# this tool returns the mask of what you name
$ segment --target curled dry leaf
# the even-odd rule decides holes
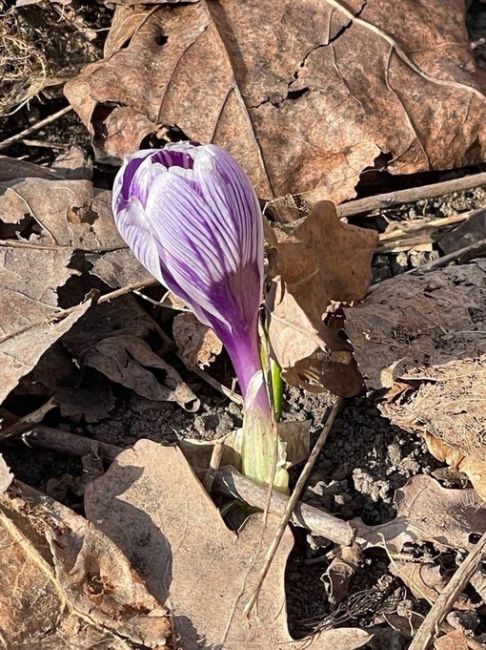
[[[8,648],[76,648],[87,650],[94,647],[127,650],[143,645],[149,648],[169,647],[172,631],[170,615],[166,607],[152,596],[120,550],[112,541],[82,517],[44,495],[18,483],[14,483],[8,493],[0,496],[0,571],[3,583],[11,586],[0,591],[1,633],[3,641]]]
[[[486,508],[483,502],[472,489],[445,489],[434,479],[426,475],[418,475],[411,478],[404,487],[396,491],[394,501],[397,512],[395,519],[376,526],[367,526],[359,519],[355,519],[350,522],[358,530],[358,540],[366,546],[384,546],[392,553],[400,553],[405,545],[422,542],[433,542],[438,548],[467,548],[470,544],[470,536],[474,534],[482,534],[486,528]]]
[[[459,450],[448,445],[438,438],[426,432],[424,436],[427,446],[432,455],[442,462],[445,462],[455,470],[462,472],[468,477],[478,494],[486,502],[486,461],[478,460],[469,455],[465,455]]]
[[[10,469],[0,453],[0,494],[2,494],[7,490],[11,483],[13,479],[13,475],[10,470]]]
[[[294,649],[301,647],[302,641],[294,642],[289,636],[286,619],[284,576],[286,561],[293,544],[292,534],[287,529],[265,582],[258,602],[258,616],[252,616],[249,622],[243,614],[243,609],[255,584],[265,551],[274,534],[277,521],[272,515],[264,528],[261,515],[252,515],[237,534],[227,529],[216,507],[192,472],[180,450],[175,447],[163,447],[147,440],[140,440],[132,449],[121,452],[104,476],[90,484],[85,493],[86,512],[89,519],[99,523],[101,530],[123,550],[140,571],[152,593],[163,602],[169,595],[174,624],[185,650],[198,650],[202,638],[207,646],[236,650],[243,648]],[[328,650],[332,647],[348,650],[365,645],[372,638],[364,630],[343,628],[324,632],[313,639],[312,647],[318,650]]]
[[[464,3],[434,3],[426,8],[412,0],[390,3],[386,0],[339,2],[308,0],[305,4],[282,0],[252,0],[245,2],[222,1],[146,8],[145,16],[129,20],[119,12],[111,30],[116,33],[104,60],[87,66],[78,77],[65,85],[65,93],[93,137],[95,147],[102,158],[122,157],[138,148],[144,138],[174,124],[188,139],[224,145],[245,167],[262,198],[269,199],[291,193],[305,193],[311,202],[326,197],[338,202],[354,196],[360,173],[385,154],[389,160],[386,168],[393,173],[408,173],[438,168],[454,168],[483,160],[486,146],[486,105],[466,33]],[[407,16],[407,31],[403,30],[403,16]],[[350,15],[341,10],[349,6]]]
[[[346,596],[348,592],[350,581],[363,561],[363,555],[359,545],[355,544],[347,547],[340,547],[322,577],[324,583],[328,594],[329,601],[333,606],[342,601]]]
[[[337,394],[349,397],[359,392],[362,386],[361,376],[357,370],[349,347],[342,338],[322,321],[332,302],[353,302],[361,299],[366,295],[371,279],[371,260],[377,241],[377,235],[374,231],[349,225],[339,220],[334,204],[326,201],[316,204],[309,215],[298,225],[286,233],[267,224],[266,235],[270,260],[270,274],[273,278],[267,301],[269,316],[268,334],[272,352],[283,370],[283,377],[288,383],[300,385],[314,392],[321,392],[327,388]]]
[[[222,351],[222,343],[212,329],[200,323],[192,313],[183,313],[177,315],[173,322],[172,331],[175,342],[186,364],[190,368],[196,366],[204,367],[209,365]]]
[[[418,275],[412,274],[399,276],[383,282],[373,290],[364,303],[346,312],[346,330],[354,348],[354,354],[368,387],[393,389],[395,384],[402,384],[399,393],[381,404],[380,408],[393,424],[413,433],[428,432],[475,462],[486,463],[486,442],[484,436],[486,425],[486,312],[484,300],[484,283],[486,264],[485,260],[476,260],[469,264],[448,267]]]
[[[189,387],[183,381],[178,372],[153,351],[148,344],[139,338],[129,335],[120,335],[103,339],[83,355],[83,364],[96,369],[113,381],[135,391],[139,395],[153,401],[174,401],[187,410],[194,411],[198,410],[200,402]]]

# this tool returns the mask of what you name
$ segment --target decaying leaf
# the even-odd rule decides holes
[[[140,646],[157,649],[169,647],[172,631],[170,615],[167,609],[150,594],[121,551],[108,538],[83,518],[62,505],[19,483],[13,483],[8,493],[0,496],[0,570],[3,584],[10,588],[0,590],[1,638],[7,648],[76,648],[87,650],[95,647],[127,650]]]
[[[465,455],[460,451],[446,444],[442,440],[425,432],[424,437],[429,451],[439,460],[451,465],[453,469],[464,473],[470,480],[472,484],[481,498],[486,502],[486,461],[478,460],[470,455]],[[486,452],[486,443],[483,452]]]
[[[383,282],[373,290],[363,304],[346,311],[346,331],[352,342],[358,365],[369,388],[392,388],[396,382],[402,384],[400,393],[380,404],[380,409],[394,424],[414,433],[428,432],[476,462],[486,463],[486,441],[484,435],[486,428],[486,312],[484,300],[484,287],[486,264],[482,259],[466,265],[452,266],[418,275],[402,275]]]
[[[361,376],[357,370],[349,346],[341,337],[324,324],[323,319],[332,302],[350,302],[362,299],[366,294],[371,278],[371,258],[377,242],[377,234],[373,231],[352,226],[339,221],[335,206],[329,202],[319,202],[303,221],[289,232],[285,233],[277,228],[265,227],[270,259],[270,273],[273,278],[268,297],[269,322],[268,333],[272,352],[283,369],[283,377],[288,383],[301,385],[314,392],[320,392],[327,388],[339,395],[350,396],[359,392],[362,386]]]
[[[348,14],[339,9],[340,5],[322,0],[309,0],[303,5],[289,0],[233,2],[225,0],[146,9],[145,17],[131,22],[127,38],[113,38],[107,59],[87,66],[78,78],[65,84],[66,95],[89,129],[99,155],[105,158],[120,157],[135,150],[148,134],[160,134],[162,127],[176,125],[189,139],[226,146],[246,168],[262,199],[293,193],[308,193],[311,201],[326,198],[339,202],[353,196],[360,173],[385,153],[391,158],[386,168],[393,173],[408,173],[437,168],[452,168],[483,160],[485,145],[486,108],[465,28],[464,3],[434,3],[425,7],[411,0],[391,4],[386,0],[351,0]],[[407,15],[407,31],[403,30],[403,15]],[[115,23],[112,28],[119,35],[123,30]]]
[[[396,491],[394,500],[397,511],[396,517],[389,522],[375,526],[366,526],[359,518],[351,521],[358,531],[358,536],[368,546],[385,546],[392,553],[399,553],[407,543],[432,542],[440,548],[467,548],[470,544],[470,536],[474,534],[482,534],[486,528],[486,508],[473,489],[444,489],[436,480],[426,475],[418,475],[411,478],[404,487]]]
[[[467,639],[462,631],[458,630],[454,630],[434,640],[434,650],[468,650],[469,646],[468,647]]]
[[[253,588],[265,551],[275,531],[276,521],[272,516],[263,531],[261,515],[252,515],[237,534],[226,528],[217,509],[193,474],[180,450],[175,447],[163,447],[147,440],[141,440],[131,449],[121,453],[104,476],[89,485],[84,496],[87,516],[125,552],[146,581],[151,592],[163,602],[169,597],[176,631],[181,635],[181,644],[185,650],[197,650],[202,640],[209,646],[235,650],[252,647],[259,650],[300,647],[302,642],[292,642],[287,629],[284,586],[285,564],[293,543],[290,531],[286,532],[263,587],[258,605],[258,616],[252,616],[249,622],[243,615],[243,609]],[[364,630],[343,628],[326,632],[315,638],[312,647],[318,650],[338,647],[342,650],[361,647],[371,638]]]
[[[409,587],[416,598],[420,598],[426,600],[429,604],[433,604],[447,583],[447,581],[442,575],[439,565],[433,565],[416,562],[393,561],[390,565],[389,569],[392,574],[398,577]],[[460,595],[453,604],[454,607],[460,609],[471,609],[473,607],[467,597]]]
[[[7,464],[0,453],[0,494],[2,494],[7,490],[11,483],[13,479],[13,475],[10,470]]]
[[[177,315],[173,321],[172,330],[173,336],[177,346],[185,362],[189,368],[196,366],[204,367],[209,365],[221,353],[222,347],[222,343],[212,329],[200,323],[192,313],[183,313]]]

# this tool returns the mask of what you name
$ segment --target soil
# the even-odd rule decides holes
[[[304,497],[307,502],[323,508],[346,520],[359,516],[368,524],[377,524],[394,518],[393,493],[416,474],[432,472],[441,465],[429,453],[421,439],[390,425],[377,408],[378,394],[363,394],[345,403],[314,469]],[[296,545],[286,569],[289,625],[294,637],[301,637],[313,630],[334,622],[372,628],[377,634],[369,648],[407,648],[409,641],[389,626],[384,616],[399,611],[425,612],[424,601],[418,601],[388,569],[389,561],[385,555],[377,551],[366,555],[364,565],[354,576],[346,599],[339,608],[331,607],[322,577],[330,562],[331,544],[295,528]],[[241,409],[221,396],[179,365],[178,369],[202,401],[197,414],[187,412],[175,404],[149,402],[121,388],[113,387],[117,405],[108,418],[93,424],[62,418],[57,410],[52,412],[44,419],[47,425],[62,428],[126,448],[142,437],[167,444],[183,437],[210,439],[223,435],[241,424]],[[18,479],[56,496],[82,512],[82,484],[88,468],[78,459],[32,447],[18,439],[2,443],[1,451]],[[403,220],[444,216],[486,206],[486,187],[427,200],[352,219],[353,223],[383,230],[386,219]],[[1,153],[49,165],[64,145],[78,144],[92,156],[88,135],[73,112],[35,134],[35,139],[58,145],[39,147],[16,143]],[[317,437],[333,398],[330,394],[311,395],[290,386],[285,393],[285,419],[312,420],[311,437]],[[65,105],[58,86],[53,86],[49,91],[1,122],[2,139],[12,135]],[[376,255],[373,267],[374,281],[378,282],[428,262],[440,255],[435,244],[431,250]],[[75,33],[79,47],[73,61],[74,67],[101,56],[102,31],[87,46],[83,38],[79,39],[79,29],[63,22],[58,43],[52,43],[51,60],[67,56],[66,43]],[[486,67],[486,5],[476,0],[470,6],[468,24],[478,62]],[[111,12],[86,2],[83,17],[86,28],[104,30],[109,23]],[[109,188],[115,170],[94,163],[94,177],[97,185]],[[229,385],[231,379],[228,363],[222,357],[210,372]],[[397,184],[385,173],[372,190],[383,192]],[[43,33],[38,24],[23,27],[39,44]],[[449,177],[450,171],[432,175],[436,181]],[[36,405],[30,402],[22,407],[24,413]],[[53,77],[64,65],[48,70]],[[367,193],[365,182],[359,192]],[[96,465],[90,472],[102,471]]]

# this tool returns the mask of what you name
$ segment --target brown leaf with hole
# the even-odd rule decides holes
[[[174,319],[172,327],[172,331],[175,342],[188,368],[198,366],[202,368],[211,364],[221,352],[223,347],[222,343],[213,330],[199,322],[195,316],[191,313],[183,313],[177,315]]]
[[[141,646],[157,649],[170,646],[172,631],[170,615],[166,607],[152,596],[120,550],[114,543],[83,518],[60,504],[28,487],[15,482],[6,494],[0,496],[0,571],[3,583],[11,586],[0,591],[1,638],[7,648],[51,648],[88,650],[94,647],[127,650]]]
[[[446,634],[435,639],[434,644],[434,650],[468,650],[469,648],[466,637],[461,630],[454,630]]]
[[[348,592],[351,580],[359,567],[363,561],[363,555],[359,545],[354,544],[348,547],[340,547],[336,552],[334,557],[321,578],[324,583],[328,595],[329,601],[333,606],[342,601],[346,596]]]
[[[483,160],[486,147],[486,104],[465,27],[464,3],[435,3],[426,6],[407,0],[390,4],[387,0],[350,1],[309,0],[304,4],[283,0],[220,1],[147,8],[144,19],[131,20],[126,39],[118,37],[128,19],[119,12],[111,30],[118,35],[112,38],[106,60],[88,65],[77,78],[65,84],[65,94],[90,132],[99,157],[106,159],[120,158],[137,149],[146,137],[174,124],[188,139],[224,145],[243,164],[262,198],[270,199],[288,194],[303,194],[310,203],[327,197],[337,202],[353,197],[362,170],[376,165],[396,174],[458,167]],[[408,30],[402,28],[405,15]]]
[[[142,440],[118,456],[105,475],[88,486],[85,493],[86,515],[124,551],[141,573],[152,593],[163,602],[169,595],[175,629],[181,636],[181,644],[185,650],[198,650],[202,638],[206,645],[233,650],[252,647],[259,650],[298,649],[303,642],[291,640],[287,629],[284,582],[285,567],[293,542],[290,530],[286,531],[263,587],[258,605],[258,614],[247,620],[243,613],[243,609],[254,586],[266,549],[275,532],[277,519],[270,515],[264,528],[261,515],[251,515],[237,534],[227,529],[215,505],[204,490],[177,447],[164,447],[147,440]],[[334,648],[349,650],[365,645],[372,637],[364,630],[344,628],[322,632],[313,639],[312,647],[319,650]]]
[[[346,310],[346,331],[353,345],[355,358],[369,388],[392,388],[396,382],[408,384],[408,389],[380,404],[380,409],[393,424],[413,433],[428,432],[475,462],[486,463],[486,440],[484,434],[486,427],[486,313],[484,297],[485,260],[478,259],[468,264],[448,267],[419,274],[402,275],[383,282],[373,290],[363,303],[351,310]]]
[[[470,536],[476,534],[481,535],[486,528],[486,506],[473,489],[445,489],[434,479],[426,475],[418,475],[411,478],[404,487],[396,491],[394,501],[397,512],[396,518],[386,523],[373,526],[366,525],[358,518],[349,522],[358,530],[358,537],[367,547],[384,546],[392,553],[400,553],[405,545],[422,542],[432,542],[440,548],[468,548],[470,544]]]
[[[339,220],[335,206],[329,202],[319,202],[301,223],[289,231],[283,231],[266,223],[266,237],[269,250],[270,274],[273,278],[267,301],[269,316],[268,332],[271,349],[283,371],[283,377],[288,383],[300,385],[316,393],[328,389],[339,395],[350,396],[359,392],[362,386],[361,376],[357,370],[349,347],[343,339],[322,321],[332,302],[350,302],[362,299],[366,294],[371,278],[371,260],[377,241],[377,234],[373,231],[346,224]]]

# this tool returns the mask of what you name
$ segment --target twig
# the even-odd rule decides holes
[[[191,366],[189,370],[204,380],[207,384],[238,405],[243,405],[243,397],[211,376],[202,369],[197,366]],[[177,352],[176,356],[186,365],[182,355]]]
[[[105,460],[112,462],[123,449],[114,445],[97,441],[75,434],[41,425],[37,425],[28,432],[23,434],[23,438],[26,443],[68,455],[81,457],[95,450]]]
[[[24,138],[18,141],[28,146],[44,148],[50,148],[54,149],[67,150],[69,149],[69,145],[53,142],[38,140],[26,139]]]
[[[68,432],[38,425],[23,435],[24,441],[29,444],[68,455],[80,457],[89,453],[95,449],[104,460],[112,462],[123,449],[117,446],[101,442]],[[351,525],[318,508],[297,501],[290,520],[296,525],[308,529],[315,534],[323,537],[343,546],[348,546],[354,541],[355,532]],[[243,476],[234,467],[226,466],[215,471],[213,488],[223,494],[243,501],[264,511],[268,496],[268,489]],[[285,512],[289,499],[286,495],[273,491],[270,506],[270,512],[277,515],[281,515]],[[206,470],[195,470],[199,476],[204,476]]]
[[[202,483],[207,493],[211,495],[216,474],[220,466],[223,455],[224,449],[224,444],[222,440],[216,440],[214,444],[209,464],[209,467],[202,479]]]
[[[269,547],[253,593],[244,609],[244,614],[248,617],[256,603],[264,581],[267,575],[277,550],[292,514],[319,454],[327,438],[337,416],[344,402],[344,398],[338,397],[330,412],[326,422],[299,477],[285,509],[281,519],[277,527],[276,533]]]
[[[2,430],[0,425],[0,441],[16,436],[20,435],[25,432],[31,430],[33,426],[41,422],[47,413],[56,407],[56,402],[54,397],[52,397],[40,407],[34,411],[22,417],[6,428]]]
[[[298,501],[293,509],[290,521],[297,526],[308,529],[315,534],[342,546],[350,546],[355,538],[355,531],[349,523],[341,520],[323,510]],[[267,503],[268,497],[268,488],[258,484],[240,474],[234,467],[226,466],[219,469],[215,476],[213,489],[224,494],[241,500],[263,511]],[[276,515],[283,516],[290,498],[276,490],[272,491],[269,512]]]
[[[480,214],[485,212],[484,207],[447,217],[428,220],[421,219],[390,230],[380,234],[377,252],[395,252],[401,250],[407,250],[415,246],[431,242],[438,236],[438,232],[443,228],[463,222],[476,214]]]
[[[468,582],[478,567],[486,550],[486,532],[485,532],[442,591],[433,605],[422,623],[408,650],[426,650],[436,630],[449,611],[453,604]]]
[[[482,254],[486,251],[486,239],[481,240],[473,243],[465,247],[452,252],[428,263],[407,271],[405,274],[418,273],[426,272],[438,268],[446,266],[452,261],[465,261],[466,258],[472,259],[475,255]]]
[[[55,113],[41,120],[35,124],[12,136],[0,142],[0,150],[14,143],[23,139],[27,136],[36,131],[51,123],[69,112],[74,109],[70,106],[66,106]]]
[[[345,217],[391,207],[404,203],[412,203],[420,200],[429,199],[445,195],[451,193],[479,187],[486,184],[486,172],[475,174],[423,186],[390,192],[351,201],[337,206],[338,216]]]

